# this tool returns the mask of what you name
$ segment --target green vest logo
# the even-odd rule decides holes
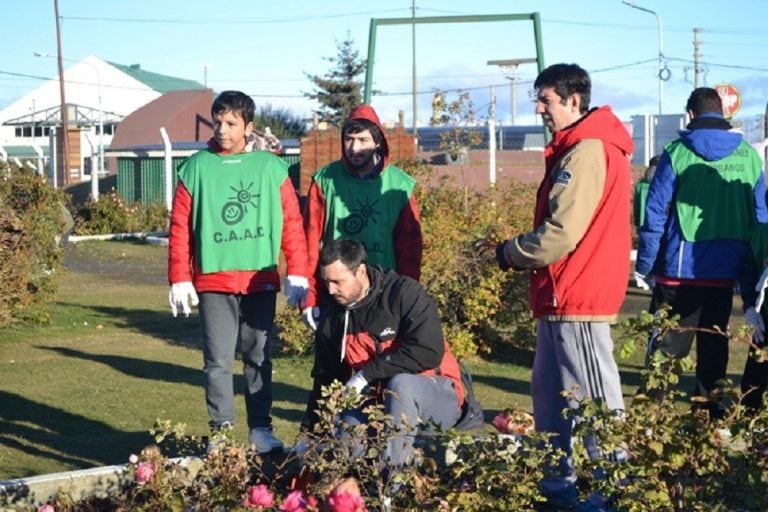
[[[229,199],[224,205],[221,212],[221,219],[228,225],[233,225],[239,223],[247,212],[249,204],[254,209],[258,209],[258,202],[259,194],[252,194],[250,190],[253,185],[253,181],[246,186],[241,181],[239,189],[234,187],[229,188],[234,191],[235,195],[227,199]]]
[[[376,216],[382,213],[376,209],[377,201],[371,202],[366,198],[364,203],[357,199],[358,209],[350,209],[350,213],[344,220],[342,224],[342,229],[346,235],[354,236],[358,234],[367,227],[370,221],[377,225]]]

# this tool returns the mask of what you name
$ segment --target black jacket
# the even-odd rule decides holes
[[[334,303],[325,308],[319,322],[315,340],[315,359],[312,375],[314,382],[302,426],[309,429],[316,421],[315,411],[322,387],[336,380],[345,381],[350,378],[353,372],[360,371],[370,384],[386,380],[399,373],[434,375],[439,374],[454,379],[457,389],[458,407],[463,399],[458,365],[445,342],[435,302],[417,281],[377,266],[369,266],[370,289],[367,296],[349,308]],[[345,354],[342,361],[342,339],[345,343]]]

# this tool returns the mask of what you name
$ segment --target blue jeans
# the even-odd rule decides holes
[[[423,433],[415,428],[419,421],[427,422],[432,421],[444,429],[452,428],[460,416],[460,410],[452,380],[437,375],[431,377],[404,373],[393,376],[388,383],[384,404],[386,413],[392,416],[393,424],[396,428],[396,433],[387,441],[386,458],[393,466],[400,467],[413,461],[413,446],[416,435]],[[360,410],[347,410],[340,413],[340,421],[352,426],[364,423],[367,419]]]
[[[270,411],[272,404],[272,365],[269,352],[269,338],[273,329],[276,301],[276,292],[263,292],[245,295],[205,292],[199,294],[199,307],[203,336],[204,382],[206,401],[211,427],[215,428],[226,422],[235,424],[235,413],[233,379],[233,368],[236,353],[239,349],[243,361],[245,386],[244,391],[248,428],[267,427],[271,425]]]

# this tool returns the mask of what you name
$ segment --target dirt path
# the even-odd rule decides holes
[[[167,247],[161,246],[151,246],[141,241],[114,241],[116,242],[86,242],[68,243],[65,249],[64,265],[66,269],[103,278],[143,284],[166,284]],[[99,250],[94,249],[95,243],[99,244]]]

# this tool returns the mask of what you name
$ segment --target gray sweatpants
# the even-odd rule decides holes
[[[604,399],[608,408],[620,414],[624,409],[624,405],[618,368],[613,356],[613,344],[610,334],[610,326],[604,322],[567,322],[539,320],[537,332],[537,346],[533,367],[531,387],[535,424],[538,431],[557,434],[550,439],[553,447],[562,449],[567,456],[561,462],[558,474],[541,482],[544,496],[571,494],[575,497],[575,487],[576,477],[573,464],[572,434],[573,422],[563,418],[562,409],[578,405],[575,401],[570,403],[560,394],[564,391],[571,391],[574,386],[578,386],[577,396]],[[604,455],[592,435],[583,440],[591,458],[595,460]],[[624,454],[615,454],[620,458]]]
[[[425,422],[432,421],[444,429],[451,428],[459,418],[460,412],[455,389],[452,381],[446,377],[438,376],[426,376],[402,373],[394,376],[389,380],[384,401],[384,411],[391,416],[397,433],[388,440],[385,458],[394,466],[399,468],[413,461],[415,436],[426,432],[416,430],[416,426],[420,420]],[[342,411],[339,420],[352,426],[364,423],[368,420],[359,409]],[[364,448],[358,439],[352,441],[357,444],[356,452],[361,455]]]
[[[272,365],[269,352],[269,337],[273,330],[276,302],[276,292],[263,292],[246,295],[207,292],[199,294],[199,309],[203,334],[204,380],[206,401],[211,427],[216,428],[225,422],[235,423],[233,369],[236,351],[241,351],[244,369],[244,389],[248,428],[267,427],[271,425],[270,411],[272,404]]]

